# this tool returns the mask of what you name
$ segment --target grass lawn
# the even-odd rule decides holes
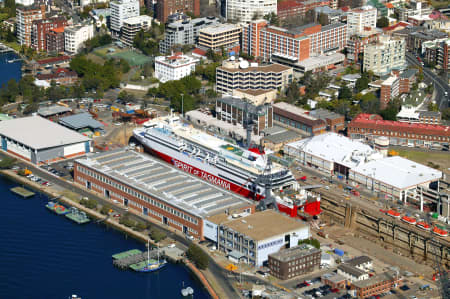
[[[448,174],[450,173],[447,169],[450,167],[450,156],[449,152],[441,151],[443,152],[427,152],[408,150],[401,150],[395,149],[399,154],[401,156],[421,164],[428,165],[428,162],[431,162],[440,166],[439,170],[440,170]]]
[[[441,1],[431,0],[431,4],[434,8],[438,9],[443,8],[449,7],[448,6],[450,3],[450,1]]]
[[[20,44],[19,44],[16,42],[10,42],[2,41],[0,42],[7,46],[17,51],[18,52],[20,52],[21,48]]]
[[[103,65],[105,61],[105,59],[101,57],[103,56],[92,54],[94,53],[89,53],[87,56],[88,59],[91,60],[96,63],[99,64]]]

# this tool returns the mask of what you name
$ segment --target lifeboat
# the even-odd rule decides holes
[[[432,233],[441,237],[446,237],[448,236],[448,232],[445,230],[439,228],[435,226],[436,227],[433,227]]]
[[[432,230],[431,229],[431,226],[428,224],[424,222],[418,222],[416,226],[421,229],[428,231]]]
[[[405,216],[404,215],[401,219],[401,221],[402,221],[409,224],[414,225],[416,224],[416,219],[411,217]]]
[[[400,219],[398,218],[400,218],[400,213],[396,211],[392,210],[388,210],[386,213],[386,215],[396,218]]]

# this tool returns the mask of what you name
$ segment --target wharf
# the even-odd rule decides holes
[[[31,197],[35,195],[35,193],[28,190],[22,187],[14,187],[9,190],[16,194],[26,199]]]
[[[69,214],[68,212],[65,216],[69,219],[79,224],[84,224],[90,222],[90,220],[87,216],[85,212],[81,211],[74,207],[73,207],[69,209]]]
[[[123,252],[112,255],[112,257],[114,260],[118,260],[134,255],[138,254],[142,254],[142,251],[141,251],[137,249],[133,249],[131,250],[130,250]]]
[[[172,262],[177,262],[182,260],[183,259],[184,251],[176,247],[172,247],[174,248],[164,248],[162,251],[162,255]]]

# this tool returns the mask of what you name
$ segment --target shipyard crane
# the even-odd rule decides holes
[[[272,205],[274,209],[278,211],[278,206],[276,200],[271,193],[271,183],[273,178],[272,169],[272,164],[271,160],[268,156],[265,168],[261,174],[255,180],[253,185],[255,186],[254,199],[256,199],[257,192],[256,191],[257,186],[260,184],[264,186],[264,197],[260,200],[258,205],[258,209],[263,210],[267,209],[268,207]]]
[[[447,270],[442,268],[441,261],[441,255],[437,251],[436,246],[433,246],[434,252],[435,275],[439,280],[437,285],[440,290],[441,298],[444,299],[450,299],[450,283]],[[433,230],[431,230],[430,233],[430,240],[435,241],[436,241],[438,245],[440,245],[439,241],[435,238],[433,234]],[[429,215],[427,215],[427,223],[431,223],[430,219],[431,220]]]

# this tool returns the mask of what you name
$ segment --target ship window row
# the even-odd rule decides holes
[[[197,219],[179,211],[168,206],[147,196],[135,191],[135,190],[113,181],[95,172],[88,169],[82,167],[78,167],[79,171],[100,181],[101,181],[137,198],[146,201],[152,205],[164,210],[169,213],[183,219],[196,225],[198,225],[198,221]]]

